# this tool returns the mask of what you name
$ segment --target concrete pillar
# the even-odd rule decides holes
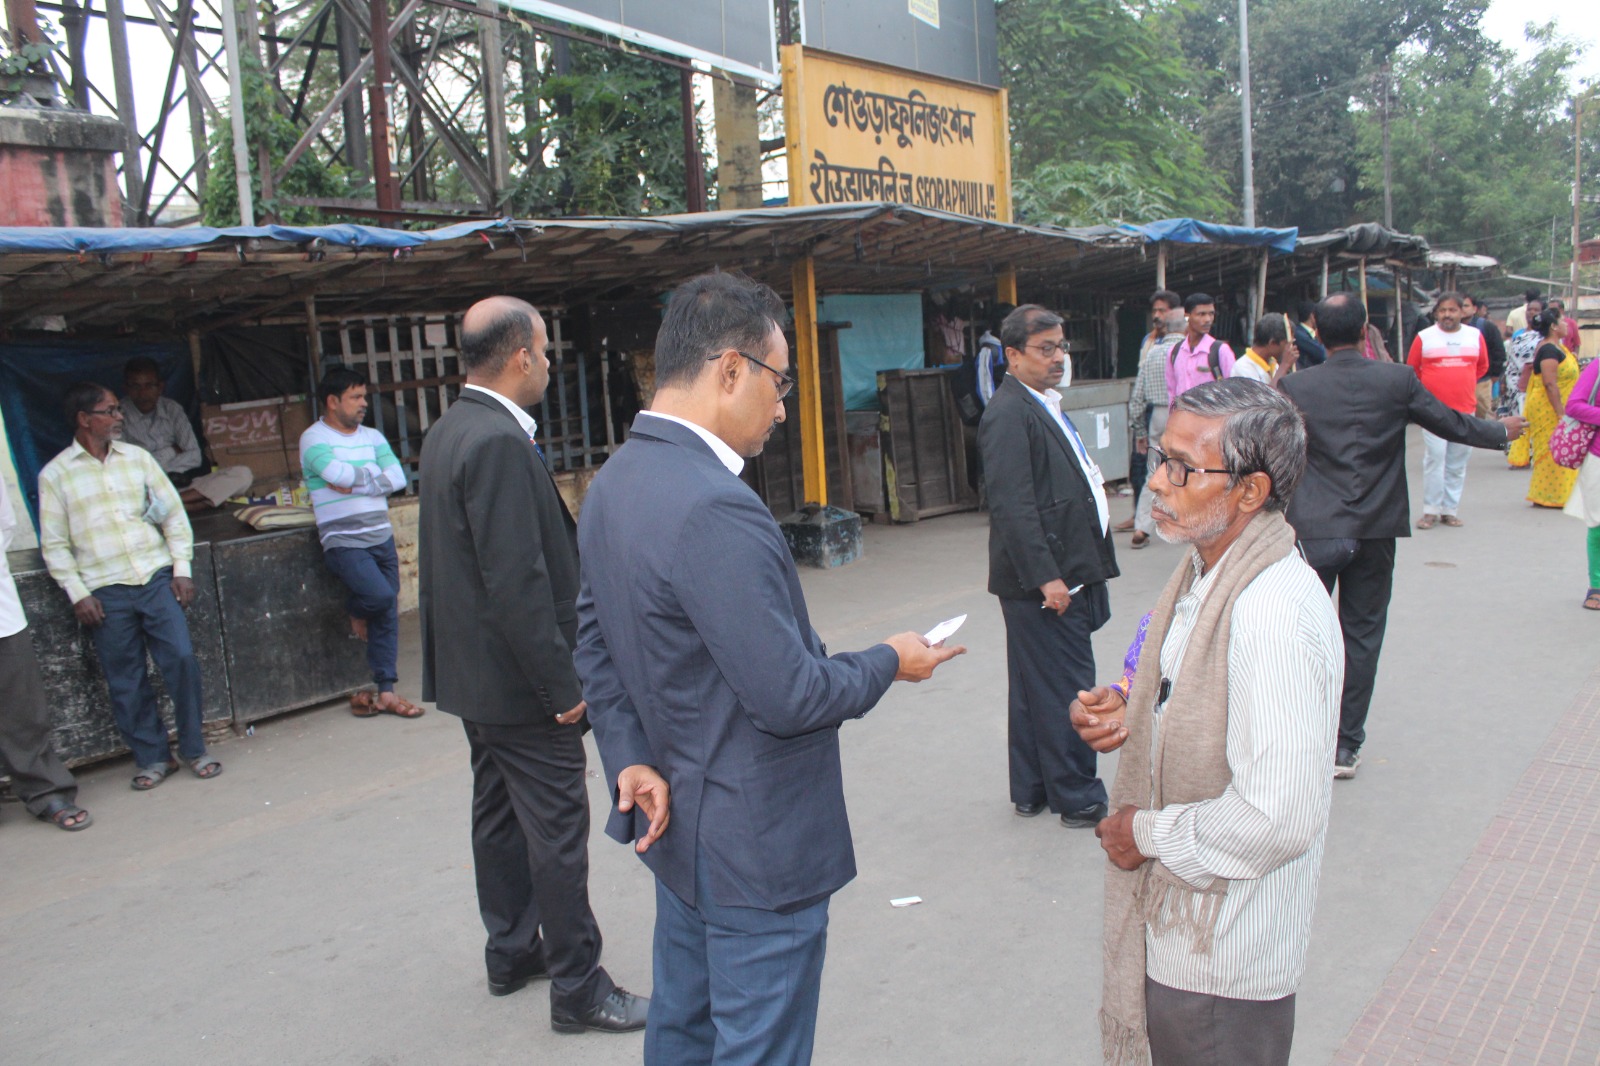
[[[760,140],[755,88],[751,85],[735,83],[720,71],[713,71],[712,80],[718,165],[717,170],[717,207],[722,210],[757,208],[763,205]]]
[[[121,227],[123,206],[113,155],[127,148],[127,130],[116,119],[63,109],[0,107],[0,188],[7,191],[0,198],[0,226],[52,226]]]

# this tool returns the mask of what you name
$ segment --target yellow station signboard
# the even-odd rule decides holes
[[[798,45],[783,48],[782,69],[788,164],[789,202],[793,205],[889,201],[1003,222],[1011,221],[1009,134],[1006,91],[850,58]]]

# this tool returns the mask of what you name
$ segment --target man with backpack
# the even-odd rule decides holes
[[[1187,316],[1185,337],[1169,352],[1166,371],[1167,401],[1170,410],[1182,393],[1198,384],[1231,376],[1236,357],[1227,343],[1209,335],[1216,316],[1215,301],[1210,295],[1198,292],[1190,295],[1184,300],[1184,310]]]

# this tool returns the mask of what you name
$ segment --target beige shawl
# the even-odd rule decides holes
[[[1163,715],[1158,748],[1152,753],[1152,714],[1161,682],[1161,648],[1173,620],[1176,603],[1196,581],[1192,561],[1187,555],[1164,589],[1152,616],[1124,718],[1128,731],[1109,805],[1113,812],[1131,804],[1147,810],[1218,797],[1232,780],[1226,757],[1229,625],[1236,598],[1261,571],[1293,552],[1295,535],[1280,512],[1258,513],[1229,548],[1201,607]],[[1183,881],[1154,859],[1129,873],[1108,863],[1105,895],[1103,1000],[1100,1018],[1105,1062],[1111,1066],[1133,1066],[1150,1061],[1145,1012],[1146,926],[1159,936],[1175,930],[1193,939],[1195,953],[1209,954],[1217,916],[1228,888],[1225,880],[1203,891]]]

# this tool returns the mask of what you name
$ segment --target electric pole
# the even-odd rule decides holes
[[[1390,138],[1390,81],[1391,63],[1386,60],[1382,67],[1381,80],[1381,112],[1383,177],[1384,227],[1393,231],[1392,184]]]
[[[1240,67],[1242,123],[1243,187],[1243,220],[1246,227],[1254,227],[1256,223],[1255,196],[1253,177],[1253,159],[1249,46],[1247,0],[1239,0]]]

